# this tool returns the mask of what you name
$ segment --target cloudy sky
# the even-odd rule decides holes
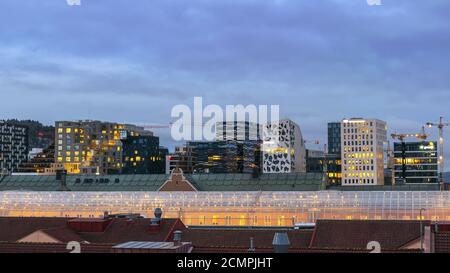
[[[204,104],[280,104],[282,117],[289,117],[300,125],[305,139],[326,139],[326,122],[349,117],[374,117],[387,121],[391,131],[416,132],[427,121],[436,121],[441,114],[450,120],[450,2],[446,0],[382,0],[382,6],[369,6],[365,0],[102,0],[81,0],[81,6],[68,6],[65,0],[1,0],[0,8],[0,118],[36,119],[48,124],[61,120],[95,119],[113,121],[159,124],[171,123],[170,111],[175,104],[193,104],[193,96],[203,96]],[[167,129],[157,129],[155,133],[162,137],[162,144],[170,147],[174,144]],[[448,128],[449,143],[447,150],[450,159],[450,132]]]

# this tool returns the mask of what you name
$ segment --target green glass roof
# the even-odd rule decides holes
[[[253,178],[251,174],[202,174],[184,175],[199,191],[313,191],[326,189],[322,179],[322,175],[317,173],[294,173],[292,174],[263,174],[258,178]],[[78,175],[68,175],[66,180],[67,188],[73,191],[157,191],[169,177],[169,175],[162,174],[160,175],[110,175],[100,176]],[[24,190],[39,191],[57,191],[62,188],[55,176],[43,176],[45,175],[33,176],[20,175],[18,176],[7,176],[0,179],[0,191]]]

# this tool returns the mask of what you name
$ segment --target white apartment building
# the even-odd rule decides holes
[[[342,186],[372,185],[384,185],[384,144],[387,140],[387,127],[386,122],[376,119],[371,119],[353,118],[351,119],[344,119],[341,123],[341,138],[342,176]]]
[[[290,120],[280,120],[282,121],[267,124],[263,130],[263,142],[262,146],[263,160],[263,173],[285,173],[306,172],[306,152],[304,140],[299,126],[294,122]]]

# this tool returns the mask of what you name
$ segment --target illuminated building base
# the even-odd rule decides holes
[[[318,219],[373,220],[419,220],[420,208],[426,208],[422,216],[424,220],[431,220],[450,221],[450,192],[429,191],[367,192],[349,192],[329,191],[307,192],[28,192],[12,191],[10,192],[0,192],[0,216],[49,217],[101,217],[105,211],[112,213],[139,213],[147,217],[152,217],[154,209],[158,207],[163,210],[163,218],[181,218],[186,225],[249,226],[292,226],[296,223],[305,223],[314,222]]]

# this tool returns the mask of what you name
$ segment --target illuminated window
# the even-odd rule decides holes
[[[246,216],[242,215],[240,216],[239,225],[244,226],[246,224],[245,217]]]

